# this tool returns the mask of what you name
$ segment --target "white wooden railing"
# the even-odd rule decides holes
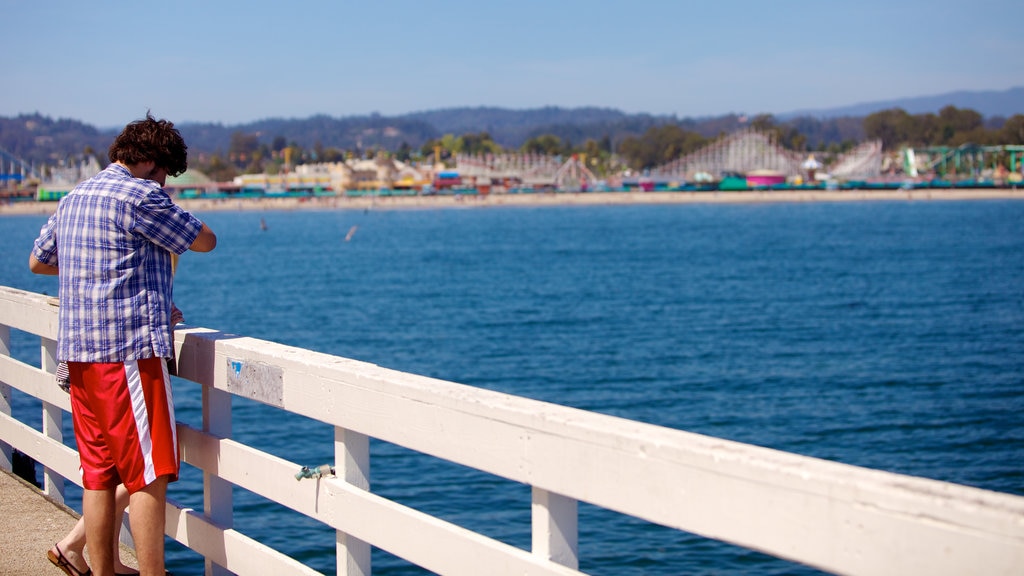
[[[243,575],[316,573],[310,568],[232,529],[232,486],[238,486],[314,518],[337,532],[338,575],[369,574],[372,545],[434,572],[446,574],[577,574],[577,502],[585,502],[655,523],[725,541],[835,573],[858,574],[1021,574],[1024,569],[1024,498],[949,483],[861,468],[617,418],[392,370],[353,360],[200,328],[177,329],[178,375],[203,386],[203,430],[178,423],[182,460],[204,471],[204,511],[195,511],[168,504],[167,534],[207,558],[207,573],[230,572]],[[64,445],[59,426],[70,401],[53,383],[56,309],[44,296],[0,286],[0,465],[10,470],[12,446],[44,465],[44,491],[60,500],[64,481],[79,482],[77,453]],[[532,551],[524,551],[375,495],[368,487],[369,441],[372,437],[532,486]],[[336,477],[296,483],[293,476],[300,466],[230,439],[232,393],[334,425]],[[36,430],[11,417],[11,387],[43,400],[42,431]],[[40,336],[41,365],[33,367],[10,357],[10,329]]]

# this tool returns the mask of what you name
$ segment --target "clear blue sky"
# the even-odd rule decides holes
[[[320,113],[338,117],[376,113],[388,115],[458,106],[494,106],[514,109],[595,106],[684,117],[740,113],[775,113],[967,90],[1001,90],[1024,84],[1024,0],[849,0],[661,0],[618,2],[561,0],[471,1],[262,1],[176,0],[162,3],[0,0],[0,116],[30,113],[80,120],[101,127],[118,127],[151,111],[176,122],[205,121],[235,124],[266,118],[303,118]]]

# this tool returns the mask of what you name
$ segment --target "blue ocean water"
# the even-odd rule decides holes
[[[1024,495],[1024,202],[974,201],[506,208],[386,211],[214,212],[199,214],[220,237],[216,252],[182,257],[174,296],[188,323],[372,362],[382,366],[738,441],[849,463]],[[375,492],[522,548],[530,547],[530,488],[374,441],[371,484]],[[809,568],[580,505],[580,569],[591,574],[814,574]],[[334,571],[333,532],[236,488],[236,528],[329,574]],[[232,426],[241,440],[303,464],[320,465],[332,458],[332,431],[325,426],[236,398]],[[28,248],[45,217],[0,217],[0,284],[54,294],[55,279],[30,276],[25,266]],[[177,380],[178,419],[199,426],[199,387]],[[201,507],[200,477],[187,467],[170,497]],[[168,567],[177,574],[201,574],[199,557],[171,543]],[[375,549],[374,574],[422,574],[421,570]],[[15,344],[18,355],[37,356],[37,343]]]

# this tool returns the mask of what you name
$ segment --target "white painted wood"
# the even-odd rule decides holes
[[[208,473],[203,473],[204,497],[204,512],[209,519],[220,527],[226,529],[233,527],[233,490],[231,484],[218,476]],[[203,430],[217,437],[231,437],[231,396],[224,391],[203,387],[202,392]],[[205,575],[210,576],[226,576],[230,574],[224,565],[215,563],[208,555],[205,559]]]
[[[340,478],[294,481],[299,465],[179,424],[183,460],[224,482],[231,482],[317,519],[346,537],[379,547],[434,572],[448,574],[571,574],[577,571],[540,556],[558,557],[559,540],[573,539],[564,520],[569,503],[580,501],[843,574],[969,574],[1019,574],[1024,562],[1024,498],[937,481],[865,469],[611,417],[386,369],[375,365],[194,327],[176,333],[180,375],[211,389],[255,399],[336,426],[335,450]],[[371,436],[533,487],[535,520],[541,529],[531,554],[379,497],[361,486],[359,477],[369,478],[360,443]],[[246,564],[257,544],[230,530],[213,524],[191,512],[176,516],[175,535],[229,571]],[[0,323],[53,339],[56,313],[40,296],[0,287]],[[0,441],[13,445],[67,477],[77,473],[77,459],[62,453],[68,449],[0,416]],[[0,380],[60,406],[50,373],[0,356]]]
[[[543,560],[528,552],[494,540],[375,495],[336,478],[296,481],[294,477],[301,465],[254,449],[231,440],[216,438],[179,423],[178,430],[185,462],[221,476],[239,486],[290,508],[434,572],[442,574],[487,574],[496,576],[522,574],[579,574],[574,570]]]
[[[40,352],[41,354],[41,369],[51,375],[55,374],[57,366],[56,354],[57,344],[55,340],[41,338]],[[57,387],[55,379],[53,383]]]
[[[43,434],[57,442],[63,443],[63,410],[58,406],[43,401],[42,406],[42,424]],[[43,471],[43,492],[52,499],[63,505],[65,488],[63,477],[44,466]],[[41,368],[50,375],[55,374],[57,365],[56,354],[56,340],[41,338]],[[60,389],[55,380],[52,379],[52,387]]]
[[[55,340],[57,333],[57,321],[56,306],[52,303],[52,298],[44,295],[16,289],[0,285],[0,324],[46,338]]]
[[[576,500],[534,487],[532,491],[532,548],[533,554],[545,559],[573,569],[578,569],[578,506]]]
[[[335,427],[335,469],[337,476],[355,487],[365,490],[370,490],[370,463],[369,440],[366,435],[339,427]]]
[[[6,414],[0,414],[0,439],[17,448],[31,458],[76,484],[81,485],[81,478],[79,472],[79,459],[76,451],[47,437],[40,432]]]
[[[0,356],[0,382],[13,388],[37,398],[45,402],[59,407],[66,412],[70,412],[71,408],[69,395],[61,390],[56,384],[54,375],[36,367],[31,366],[8,356]]]
[[[12,412],[12,405],[11,386],[0,376],[0,415],[5,415],[10,416]],[[0,442],[0,469],[10,472],[13,468],[13,447],[8,443],[4,442]],[[6,325],[0,324],[0,358],[10,358],[10,328]]]
[[[320,575],[320,573],[292,559],[233,530],[223,528],[211,522],[204,516],[190,509],[183,508],[169,501],[167,506],[165,531],[171,537],[202,555],[219,566],[224,566],[228,572],[244,576],[286,575],[303,576]]]
[[[369,491],[370,465],[369,440],[365,435],[335,426],[335,469],[337,477],[356,488]],[[369,576],[372,571],[370,544],[342,531],[336,531],[337,576]]]

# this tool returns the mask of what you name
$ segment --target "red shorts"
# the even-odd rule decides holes
[[[164,358],[148,358],[137,361],[106,363],[68,362],[71,384],[71,398],[74,427],[82,469],[84,488],[91,490],[113,489],[122,482],[132,494],[161,476],[170,475],[169,482],[177,479],[179,468],[174,410],[169,377]]]

